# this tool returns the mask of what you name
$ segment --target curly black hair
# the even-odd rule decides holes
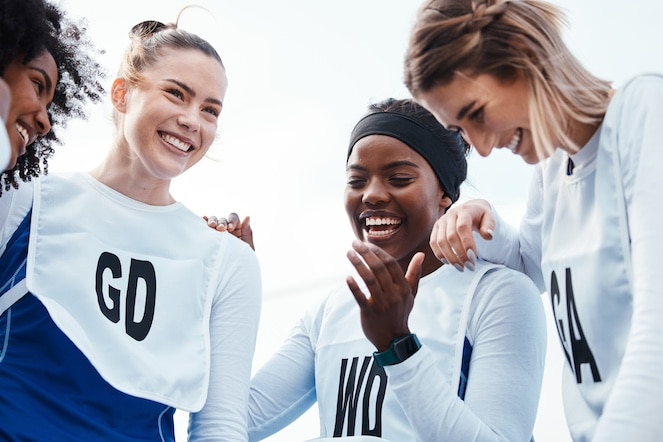
[[[15,167],[1,174],[5,185],[0,185],[0,195],[11,187],[18,187],[18,180],[29,181],[33,178],[48,172],[48,160],[53,154],[55,144],[61,144],[55,131],[65,127],[70,118],[87,118],[85,106],[89,102],[99,102],[104,94],[104,89],[101,83],[107,72],[93,57],[104,53],[95,47],[86,35],[87,30],[85,21],[75,22],[68,18],[65,11],[45,0],[0,0],[0,75],[2,75],[9,64],[19,56],[23,57],[22,62],[26,63],[42,54],[45,49],[54,57],[58,70],[58,79],[53,100],[48,109],[52,130],[29,146],[26,153],[18,158]]]

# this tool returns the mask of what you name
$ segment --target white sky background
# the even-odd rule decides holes
[[[193,8],[185,13],[180,26],[205,38],[217,48],[226,66],[229,86],[217,141],[206,158],[172,184],[173,194],[196,213],[223,216],[231,211],[250,216],[263,275],[264,305],[254,365],[260,365],[279,344],[306,306],[340,283],[351,269],[344,255],[353,238],[344,210],[342,196],[345,184],[345,155],[350,131],[370,103],[389,97],[403,98],[408,95],[402,81],[402,60],[419,0],[289,0],[275,1],[197,0],[212,13]],[[566,10],[569,23],[565,38],[576,54],[592,72],[619,85],[631,76],[644,71],[663,72],[662,31],[663,4],[652,0],[632,0],[627,3],[610,0],[559,0],[554,2]],[[194,0],[58,0],[73,17],[86,17],[93,41],[107,53],[101,59],[110,72],[105,84],[109,87],[128,39],[126,34],[133,25],[148,18],[172,23],[180,9]],[[502,150],[485,159],[471,153],[468,183],[463,192],[464,197],[482,196],[492,201],[509,221],[517,223],[524,204],[531,168]],[[51,165],[51,171],[88,170],[99,162],[109,147],[113,131],[108,101],[95,107],[88,122],[71,124]],[[560,374],[562,359],[553,329],[549,332],[549,358],[534,436],[539,442],[568,440],[560,400]],[[318,435],[317,411],[314,406],[302,419],[268,440],[273,441],[301,441]],[[178,413],[178,440],[186,440],[185,416]]]

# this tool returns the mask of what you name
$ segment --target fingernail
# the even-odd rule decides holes
[[[467,261],[469,262],[465,262],[465,266],[468,270],[473,271],[475,270],[475,264],[471,262]]]
[[[449,264],[447,260],[445,258],[441,258],[441,260],[440,260],[444,265],[448,265]]]
[[[490,237],[492,240],[494,233],[495,232],[491,229],[487,229],[486,232]]]
[[[472,264],[476,264],[476,258],[477,258],[473,250],[471,248],[467,253],[468,258]],[[472,270],[474,270],[473,268]]]
[[[463,266],[462,266],[459,264],[453,264],[454,268],[460,272],[463,272],[464,270]]]

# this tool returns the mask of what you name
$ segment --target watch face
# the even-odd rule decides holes
[[[398,362],[402,362],[414,354],[420,347],[419,342],[415,335],[411,334],[406,336],[395,342],[394,342],[393,346],[394,352],[397,358]]]

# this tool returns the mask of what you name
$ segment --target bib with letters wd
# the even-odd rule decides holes
[[[371,356],[375,348],[366,338],[361,327],[360,312],[356,302],[346,287],[341,287],[329,296],[310,325],[312,346],[315,350],[315,365],[316,393],[320,415],[321,437],[346,437],[354,435],[374,435],[396,441],[412,439],[413,434],[402,404],[389,387],[385,370],[378,367]],[[460,384],[462,359],[471,303],[478,283],[487,272],[499,266],[478,261],[476,272],[459,272],[448,266],[444,266],[421,279],[415,304],[408,321],[416,326],[416,333],[423,345],[428,347],[436,356],[438,366],[449,382],[451,391],[457,392]],[[369,293],[361,280],[362,291]]]
[[[51,175],[36,181],[26,276],[27,288],[44,304],[55,323],[87,357],[104,379],[116,388],[128,394],[159,402],[188,411],[200,411],[206,400],[210,369],[209,318],[226,237],[207,228],[203,220],[180,204],[165,206],[150,206],[128,198],[82,173],[67,175]]]

